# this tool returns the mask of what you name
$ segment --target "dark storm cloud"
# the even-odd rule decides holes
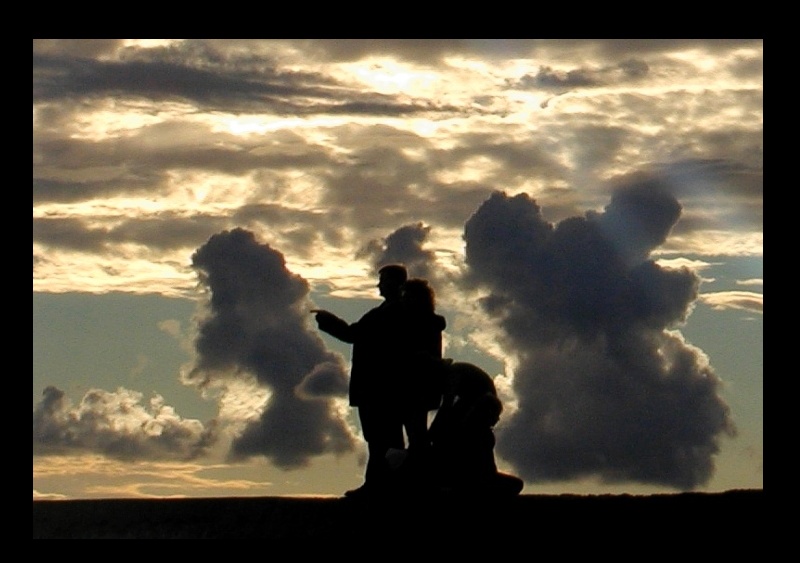
[[[108,229],[102,228],[93,228],[88,226],[84,220],[72,218],[33,218],[33,242],[53,248],[62,248],[72,250],[77,250],[97,252],[103,250],[107,243]]]
[[[397,224],[412,219],[407,216],[409,209],[414,209],[418,199],[413,186],[418,185],[426,185],[430,172],[425,162],[410,158],[397,148],[385,146],[378,146],[358,152],[355,165],[332,170],[326,180],[326,190],[323,196],[325,204],[348,213],[348,224],[363,228],[368,228],[376,224]]]
[[[233,457],[266,456],[281,468],[304,466],[310,456],[347,451],[353,447],[353,438],[345,423],[334,412],[331,398],[345,395],[346,377],[342,358],[326,350],[324,343],[309,326],[309,287],[304,279],[288,271],[282,254],[267,245],[257,242],[253,234],[240,228],[213,235],[193,256],[193,265],[197,271],[202,285],[210,291],[208,316],[201,320],[195,346],[199,357],[187,381],[202,387],[218,384],[249,374],[272,393],[259,420],[250,424],[234,442],[232,452]]]
[[[267,101],[276,96],[301,96],[326,97],[326,91],[302,83],[301,76],[290,73],[281,73],[273,69],[263,69],[260,76],[250,72],[214,67],[210,64],[200,67],[194,61],[153,59],[153,51],[149,51],[147,60],[103,61],[85,58],[72,58],[33,54],[33,95],[35,102],[66,98],[103,95],[123,94],[159,100],[170,98],[192,100],[201,105],[208,105],[217,100],[228,100],[232,103],[238,102]],[[317,77],[318,82],[324,79]]]
[[[207,110],[222,110],[238,112],[268,111],[280,115],[350,114],[396,116],[432,112],[454,112],[456,107],[440,107],[428,102],[418,103],[374,92],[364,92],[350,88],[320,74],[284,71],[272,66],[273,62],[266,60],[254,68],[251,58],[245,59],[241,67],[236,67],[235,61],[220,61],[211,53],[203,53],[204,60],[181,55],[180,49],[150,49],[146,59],[137,58],[119,61],[108,61],[85,58],[70,58],[33,52],[33,103],[110,98],[126,100],[147,99],[155,102],[182,101]]]
[[[43,392],[43,398],[33,409],[33,442],[34,454],[58,454],[77,451],[98,452],[108,456],[127,461],[143,459],[162,459],[185,460],[192,459],[204,453],[207,448],[214,443],[213,426],[206,428],[197,420],[183,419],[176,415],[172,408],[163,404],[161,397],[157,396],[150,400],[149,406],[140,405],[143,394],[119,388],[115,393],[94,389],[86,393],[79,405],[73,406],[60,389],[49,385]]]
[[[277,204],[248,204],[241,207],[231,216],[232,224],[257,226],[267,229],[269,233],[281,236],[281,245],[285,252],[294,256],[312,257],[319,245],[339,246],[344,242],[339,228],[344,224],[341,211],[331,210],[325,213],[288,208]]]
[[[182,169],[205,170],[240,176],[259,169],[276,170],[294,170],[300,168],[312,169],[329,163],[331,158],[327,151],[316,145],[309,143],[294,132],[280,132],[254,140],[247,141],[235,135],[213,131],[207,125],[188,125],[183,123],[165,122],[140,129],[134,136],[110,149],[136,158],[135,163],[142,168],[161,170]]]
[[[246,99],[254,97],[258,92],[266,94],[254,84],[241,78],[230,77],[226,80],[219,76],[206,70],[189,68],[171,63],[134,61],[123,63],[33,54],[33,98],[36,103],[66,99],[124,94],[131,96],[140,96],[155,100],[186,98],[206,103],[230,89],[224,96]]]
[[[228,219],[198,214],[188,217],[181,217],[169,211],[153,218],[133,219],[129,221],[115,222],[113,226],[94,226],[81,219],[69,218],[37,218],[33,220],[33,242],[52,248],[97,252],[114,252],[113,244],[138,244],[152,249],[169,250],[189,247],[193,248],[228,224]]]
[[[308,142],[294,132],[279,132],[248,141],[234,135],[211,130],[207,125],[168,122],[142,127],[135,134],[99,143],[73,138],[54,138],[48,134],[34,139],[34,160],[48,165],[36,169],[33,184],[34,202],[59,201],[66,202],[120,194],[160,197],[169,188],[170,174],[179,170],[216,172],[240,177],[248,174],[271,173],[298,169],[317,170],[340,163],[326,149]],[[52,179],[56,173],[69,177],[69,181]]]
[[[508,137],[502,134],[482,133],[467,133],[457,137],[458,145],[446,151],[437,151],[433,153],[430,160],[441,170],[456,168],[460,166],[468,167],[471,159],[484,157],[496,165],[496,171],[488,171],[482,174],[483,181],[490,185],[505,185],[535,176],[543,180],[559,180],[565,172],[564,166],[554,156],[556,149],[545,140],[534,137],[529,137],[521,139]]]
[[[671,191],[679,197],[689,197],[707,195],[712,197],[729,196],[759,200],[763,200],[763,170],[749,167],[744,163],[725,159],[701,159],[697,158],[678,161],[658,167],[653,173],[664,179],[669,185]],[[638,175],[634,175],[632,181],[636,180]]]
[[[498,450],[531,483],[594,476],[609,482],[637,481],[687,490],[707,483],[714,471],[713,458],[721,435],[734,432],[728,406],[720,397],[720,381],[702,352],[684,342],[678,333],[669,331],[685,320],[697,298],[699,279],[689,269],[664,269],[649,259],[649,253],[663,243],[680,214],[680,203],[656,180],[619,187],[602,213],[591,213],[552,224],[544,220],[538,204],[525,194],[511,197],[497,191],[467,221],[464,232],[469,281],[489,291],[482,305],[502,328],[507,348],[518,360],[513,386],[520,405],[499,431]]]
[[[663,184],[657,180],[653,180],[620,187],[613,194],[609,204],[602,215],[589,215],[590,219],[596,218],[606,240],[612,242],[613,248],[628,270],[641,265],[650,264],[647,260],[652,250],[664,243],[672,228],[676,224],[681,213],[681,206],[670,191],[663,188]]]
[[[617,180],[614,184],[623,183],[628,186],[639,186],[643,189],[652,184],[656,177],[660,187],[693,208],[696,214],[702,214],[705,218],[700,222],[692,216],[685,222],[681,220],[672,232],[685,234],[696,228],[700,229],[763,228],[763,167],[760,163],[760,159],[756,157],[757,162],[751,164],[718,158],[700,158],[677,160],[669,164],[653,166],[650,172],[630,174]],[[751,146],[752,153],[761,153],[761,147]],[[713,215],[708,217],[712,209]]]
[[[33,203],[53,201],[60,202],[71,202],[116,195],[122,192],[129,194],[154,192],[161,188],[165,178],[164,171],[146,159],[147,151],[154,151],[155,147],[143,150],[145,143],[138,147],[128,142],[97,143],[71,138],[58,138],[49,133],[34,136],[33,149],[34,162],[45,163],[35,167],[33,182]]]
[[[194,212],[162,211],[155,215],[125,220],[114,219],[104,226],[97,220],[90,222],[83,219],[59,217],[42,217],[33,219],[33,243],[45,246],[49,249],[60,249],[98,253],[119,253],[118,244],[131,244],[152,250],[169,251],[189,248],[194,250],[212,235],[233,225],[249,225],[255,228],[263,228],[279,235],[281,244],[289,247],[293,255],[310,256],[318,244],[338,244],[342,240],[336,228],[335,213],[320,214],[276,205],[244,205],[229,216]]]
[[[429,223],[445,227],[461,229],[465,221],[472,213],[494,190],[491,186],[483,182],[465,182],[451,182],[446,184],[439,182],[432,182],[433,201],[421,201],[417,209],[416,217],[425,218]]]
[[[627,82],[645,77],[649,71],[649,67],[644,61],[636,59],[629,59],[613,66],[593,68],[581,68],[565,71],[557,71],[548,66],[542,66],[535,75],[526,75],[520,78],[515,85],[517,88],[530,89],[535,88],[560,92],[569,91],[578,88],[593,88],[621,82]]]
[[[466,133],[456,136],[454,146],[446,150],[438,148],[423,137],[387,125],[339,127],[335,131],[337,143],[348,150],[349,161],[331,167],[325,176],[326,191],[323,195],[324,204],[339,213],[349,226],[368,231],[378,225],[390,228],[419,221],[460,228],[476,206],[492,192],[491,185],[513,185],[526,181],[533,175],[544,180],[558,182],[568,170],[552,155],[554,148],[541,139],[527,138],[515,141],[503,134]],[[491,168],[482,172],[480,182],[460,181],[441,181],[439,175],[470,169],[474,159],[491,162]]]
[[[419,223],[401,227],[389,234],[385,239],[372,241],[364,248],[362,253],[359,257],[363,256],[370,257],[370,261],[374,266],[376,271],[384,265],[398,263],[406,265],[410,277],[420,277],[428,279],[432,276],[432,267],[435,263],[435,254],[431,251],[423,248],[424,243],[432,227]]]
[[[44,54],[55,53],[72,57],[83,58],[93,58],[111,54],[124,45],[124,40],[120,39],[93,39],[89,40],[81,39],[33,39],[33,54]]]
[[[92,198],[96,196],[103,196],[107,195],[109,191],[122,191],[121,186],[114,190],[109,190],[108,182],[78,182],[63,180],[53,180],[33,177],[33,204],[48,202],[74,202]]]
[[[325,398],[333,396],[341,396],[348,392],[348,383],[346,378],[342,377],[341,364],[338,362],[324,362],[317,365],[303,380],[298,387],[298,394],[303,398]]]

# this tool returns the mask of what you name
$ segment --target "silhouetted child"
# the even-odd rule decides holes
[[[449,371],[450,387],[429,429],[434,461],[434,478],[442,491],[473,495],[514,496],[520,493],[525,484],[520,478],[498,471],[494,455],[495,440],[494,427],[498,422],[503,409],[491,377],[478,367],[468,363],[456,362],[451,365]]]

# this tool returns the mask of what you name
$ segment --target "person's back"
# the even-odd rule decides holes
[[[361,406],[365,404],[378,404],[388,406],[396,402],[392,382],[397,378],[399,369],[398,362],[400,355],[398,341],[401,337],[402,321],[402,313],[401,304],[396,300],[386,300],[380,305],[364,314],[355,325],[353,347],[351,355],[351,373],[349,397],[351,406]]]
[[[411,408],[420,409],[425,412],[438,408],[441,401],[443,372],[442,366],[443,344],[443,332],[446,327],[446,319],[435,311],[435,299],[433,290],[425,279],[414,278],[407,281],[403,290],[403,300],[402,347],[404,354],[398,388],[404,402]]]
[[[314,310],[319,329],[344,342],[352,344],[350,384],[349,393],[350,405],[356,407],[371,403],[381,403],[385,405],[392,397],[393,390],[390,383],[395,379],[394,372],[398,370],[403,330],[403,306],[401,302],[401,289],[406,278],[405,269],[401,266],[392,265],[381,268],[378,287],[384,302],[368,311],[357,321],[351,324],[324,310]]]
[[[448,491],[507,496],[519,494],[525,484],[518,477],[499,472],[494,458],[495,437],[493,429],[499,420],[502,409],[502,405],[490,376],[475,365],[458,362],[451,365],[452,394],[444,401],[431,426],[430,432],[435,468],[435,477],[443,489]]]
[[[495,438],[493,428],[501,408],[499,398],[488,393],[478,398],[465,398],[457,397],[453,405],[439,412],[431,429],[431,441],[440,477],[445,482],[447,487],[458,489],[479,486],[493,478],[497,471],[494,455]]]
[[[397,461],[396,483],[398,488],[406,492],[415,493],[427,489],[427,470],[429,466],[430,446],[427,429],[428,412],[437,409],[441,401],[443,376],[442,348],[443,332],[446,327],[445,318],[435,312],[435,299],[433,290],[427,281],[421,278],[408,279],[403,287],[401,328],[398,335],[400,355],[392,372],[394,393],[408,440],[408,446],[405,452],[392,452],[391,457]]]

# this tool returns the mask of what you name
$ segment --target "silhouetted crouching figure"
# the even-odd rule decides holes
[[[449,366],[449,388],[446,392],[441,406],[429,429],[433,456],[433,477],[442,492],[463,493],[469,495],[514,496],[521,492],[524,483],[520,478],[498,471],[494,455],[495,438],[493,429],[498,421],[503,408],[492,379],[485,371],[470,363],[456,362]]]

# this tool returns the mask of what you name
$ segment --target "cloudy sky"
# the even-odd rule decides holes
[[[402,262],[436,287],[438,310],[448,319],[445,356],[478,364],[494,377],[506,407],[496,431],[498,465],[526,480],[525,493],[653,493],[763,487],[763,40],[33,40],[33,498],[309,495],[336,495],[361,483],[365,451],[356,419],[346,400],[349,348],[318,331],[308,309],[322,306],[352,321],[378,302],[374,269],[385,262]]]

